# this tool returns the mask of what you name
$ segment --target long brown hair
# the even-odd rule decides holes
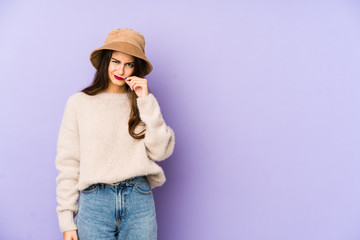
[[[110,61],[112,56],[113,50],[102,50],[100,62],[99,67],[95,74],[93,81],[90,85],[82,90],[80,91],[92,96],[106,89],[107,89],[109,83],[108,68]],[[145,129],[138,133],[135,133],[135,128],[142,122],[140,118],[139,111],[137,105],[136,99],[138,98],[135,91],[131,91],[130,87],[126,83],[126,90],[130,100],[131,108],[131,112],[129,118],[128,125],[128,129],[129,133],[132,137],[136,139],[140,139],[144,138],[146,129]],[[146,63],[144,60],[134,57],[134,69],[133,76],[144,77],[146,69]]]

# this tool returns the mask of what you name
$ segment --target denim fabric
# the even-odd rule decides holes
[[[136,177],[117,183],[110,185],[101,183],[92,185],[80,192],[79,203],[79,210],[77,220],[78,234],[79,240],[113,240],[117,239],[136,240],[157,240],[157,225],[155,207],[152,191],[145,177]]]

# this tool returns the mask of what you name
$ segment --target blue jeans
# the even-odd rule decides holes
[[[92,185],[80,192],[79,201],[79,210],[77,218],[78,236],[80,240],[113,240],[117,239],[138,240],[157,240],[157,225],[155,207],[152,191],[145,177],[142,176],[128,179],[114,184],[106,184],[100,183]]]

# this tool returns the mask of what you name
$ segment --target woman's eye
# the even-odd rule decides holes
[[[127,65],[132,68],[134,67],[134,64],[130,63],[127,64]]]
[[[116,63],[117,65],[119,62],[120,61],[113,60],[112,62]]]

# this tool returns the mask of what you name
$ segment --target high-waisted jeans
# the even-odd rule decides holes
[[[92,185],[80,192],[79,201],[79,210],[77,218],[78,236],[80,240],[115,240],[119,239],[134,240],[157,240],[157,225],[155,207],[152,191],[145,177],[136,177],[113,184],[106,184],[100,183]]]

